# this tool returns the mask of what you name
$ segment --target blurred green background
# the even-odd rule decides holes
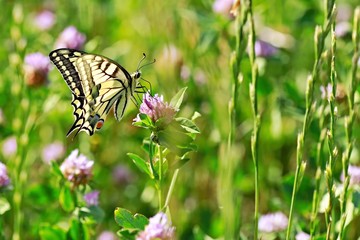
[[[197,138],[198,151],[191,154],[191,159],[180,171],[170,205],[172,221],[179,239],[201,239],[199,231],[214,238],[223,236],[224,227],[219,198],[222,182],[220,173],[229,130],[228,106],[231,94],[231,73],[229,63],[230,55],[235,43],[234,21],[229,14],[215,11],[213,1],[200,0],[158,1],[127,0],[117,1],[11,1],[1,0],[0,63],[0,105],[4,118],[0,126],[1,145],[8,137],[17,136],[18,141],[26,142],[25,146],[19,144],[17,153],[9,157],[1,155],[0,160],[8,166],[11,178],[17,174],[13,167],[18,160],[24,157],[26,170],[22,210],[24,217],[23,231],[26,235],[25,239],[38,239],[38,227],[45,223],[56,224],[67,219],[67,214],[58,206],[58,183],[48,164],[44,163],[41,154],[46,145],[58,141],[64,144],[66,151],[59,163],[74,149],[79,148],[80,152],[95,161],[93,183],[94,189],[100,190],[100,206],[104,209],[106,216],[103,222],[95,227],[96,236],[104,230],[116,232],[118,228],[113,217],[114,207],[122,207],[151,217],[157,212],[155,188],[148,183],[146,176],[137,169],[125,153],[131,152],[145,156],[145,152],[141,150],[142,141],[149,133],[131,124],[138,111],[135,105],[131,103],[123,119],[119,124],[110,113],[104,127],[91,138],[83,132],[73,140],[65,136],[73,121],[70,91],[54,66],[48,77],[48,84],[38,87],[26,85],[22,66],[25,55],[36,52],[46,55],[55,48],[56,39],[65,28],[72,25],[86,36],[84,51],[104,55],[118,62],[130,72],[135,71],[142,54],[146,53],[149,61],[155,58],[156,63],[142,69],[142,76],[151,83],[154,92],[163,95],[167,101],[181,88],[188,87],[179,116],[190,117],[195,110],[203,115],[196,121],[202,132]],[[259,110],[262,115],[259,158],[260,180],[260,214],[278,210],[288,213],[295,165],[296,137],[301,128],[305,105],[306,75],[311,72],[314,59],[313,37],[315,26],[324,22],[322,1],[253,1],[257,38],[272,44],[278,50],[273,56],[259,56]],[[246,55],[241,68],[244,78],[240,88],[235,145],[235,157],[233,187],[236,198],[241,199],[239,215],[242,223],[242,233],[251,239],[253,224],[254,200],[254,173],[250,147],[252,120],[248,88],[252,73]],[[308,166],[299,196],[296,211],[296,225],[306,230],[311,209],[313,179],[315,171],[314,154],[316,143],[320,130],[317,124],[312,124],[306,145]],[[346,88],[351,66],[351,32],[338,38],[337,47],[339,84]],[[33,18],[44,8],[55,13],[55,23],[50,29],[42,30],[35,26]],[[345,9],[345,21],[351,24],[354,7],[359,1],[337,1],[339,9]],[[13,216],[10,210],[4,215],[3,226],[6,234],[11,234]],[[315,88],[316,98],[321,101],[320,85],[326,85],[328,80],[322,77]],[[355,142],[352,162],[357,163],[358,142]],[[338,136],[340,144],[344,136],[343,127],[339,127]],[[346,103],[338,101],[340,113],[346,110]],[[334,174],[339,180],[341,163]],[[3,195],[11,200],[12,193],[8,192]],[[355,137],[359,130],[359,125],[355,123]]]

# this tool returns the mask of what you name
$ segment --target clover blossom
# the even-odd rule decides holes
[[[109,231],[105,231],[101,232],[97,239],[98,240],[117,240],[119,239],[113,232]]]
[[[255,51],[255,55],[258,57],[268,58],[269,57],[276,55],[278,51],[278,49],[274,47],[274,46],[267,42],[260,40],[256,40],[254,47]]]
[[[286,215],[281,212],[274,212],[276,213],[272,213],[261,216],[259,220],[258,227],[259,225],[259,230],[263,232],[278,232],[286,229],[288,224],[288,219]]]
[[[60,158],[64,155],[65,149],[63,144],[59,142],[54,142],[44,147],[42,153],[42,157],[43,161],[49,164],[52,161],[54,161]]]
[[[5,165],[1,162],[0,163],[0,188],[8,186],[10,182],[10,180],[7,173],[7,169]]]
[[[26,84],[29,86],[35,86],[35,87],[43,85],[47,82],[47,76],[51,66],[49,58],[41,53],[37,52],[38,53],[34,53],[26,55],[24,60],[25,66],[24,64],[25,78]]]
[[[43,10],[36,15],[34,19],[34,23],[36,26],[38,28],[42,30],[46,30],[51,28],[54,25],[55,21],[55,17],[54,13],[48,10]]]
[[[81,33],[73,26],[69,26],[61,33],[56,42],[56,45],[55,43],[56,48],[63,48],[82,49],[86,39],[85,35]]]
[[[350,178],[350,185],[360,185],[360,167],[352,165],[349,165],[348,170],[348,174]],[[344,180],[344,175],[342,174],[340,178],[343,182]]]
[[[149,93],[145,93],[143,97],[143,101],[140,106],[140,113],[148,115],[150,119],[151,119],[153,123],[156,123],[156,121],[162,119],[165,126],[169,124],[174,118],[175,115],[178,110],[171,106],[166,102],[164,102],[162,94],[160,97],[157,93],[153,96],[152,97]],[[139,115],[132,121],[136,122],[140,121],[140,119]]]
[[[2,152],[5,157],[10,157],[10,156],[15,154],[17,150],[17,141],[15,136],[14,136],[7,138],[4,142],[3,141]]]
[[[66,158],[64,162],[61,164],[60,169],[63,174],[65,178],[74,184],[74,186],[77,186],[81,184],[86,184],[91,179],[92,175],[92,169],[94,162],[94,161],[89,160],[87,157],[82,154],[79,155],[79,150],[77,149],[73,151],[72,151],[70,155]]]
[[[99,202],[99,196],[100,192],[98,191],[93,191],[91,192],[90,192],[84,195],[83,197],[88,207],[89,206],[97,206]]]
[[[333,88],[332,84],[328,83],[330,84],[327,84],[327,86],[320,86],[321,96],[322,99],[330,101],[333,94],[332,95]]]
[[[165,213],[160,212],[153,217],[149,219],[149,223],[145,228],[145,230],[139,233],[136,238],[138,240],[170,240],[175,238],[174,234],[175,232],[175,228],[171,226],[171,222],[169,222]]]
[[[113,170],[112,174],[112,178],[115,183],[120,185],[124,184],[124,185],[130,182],[131,182],[133,177],[131,172],[129,168],[125,165],[118,164]]]
[[[231,0],[215,0],[212,6],[214,12],[220,14],[227,16],[232,17],[230,13],[231,8],[232,10],[233,2],[235,1]]]
[[[300,232],[296,234],[295,239],[298,240],[310,240],[311,236],[310,238],[310,235],[304,232]]]

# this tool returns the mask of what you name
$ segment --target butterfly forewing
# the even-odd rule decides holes
[[[50,59],[59,70],[73,94],[72,105],[74,108],[74,113],[75,121],[68,133],[68,135],[77,130],[76,134],[80,131],[86,131],[89,135],[93,134],[96,128],[101,128],[104,121],[111,108],[115,104],[115,116],[117,120],[121,119],[126,108],[129,97],[133,94],[132,84],[136,79],[125,70],[122,66],[111,60],[102,56],[87,53],[71,49],[59,49],[50,53]]]

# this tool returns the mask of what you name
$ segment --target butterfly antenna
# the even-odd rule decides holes
[[[152,59],[154,60],[141,66],[138,70],[139,70],[144,67],[155,63],[156,61],[156,59]]]
[[[146,55],[147,54],[143,53],[143,57],[142,58],[139,62],[137,68],[137,70],[139,70],[143,67],[140,67],[141,64],[146,57]]]

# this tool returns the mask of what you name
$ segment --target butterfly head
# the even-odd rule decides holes
[[[139,79],[141,76],[141,72],[138,70],[132,74],[132,77],[135,79]]]

